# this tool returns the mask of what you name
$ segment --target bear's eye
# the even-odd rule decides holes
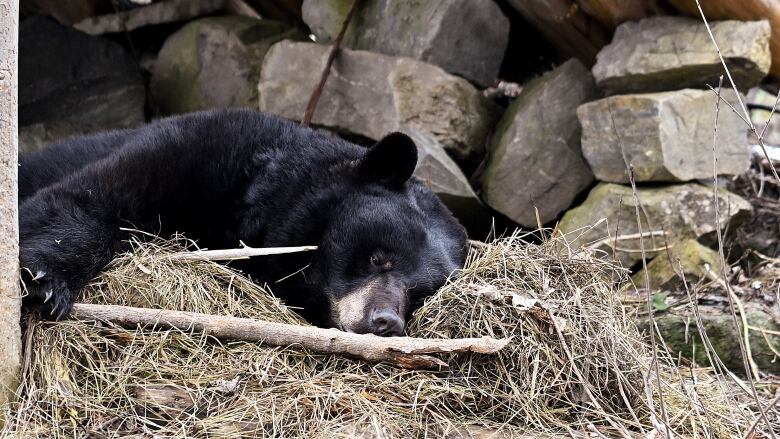
[[[370,262],[373,267],[382,271],[387,271],[391,269],[392,265],[390,261],[385,258],[381,255],[377,254],[372,254],[370,258]]]

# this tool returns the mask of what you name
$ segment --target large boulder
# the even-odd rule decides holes
[[[599,53],[593,73],[599,86],[605,89],[609,94],[620,93],[665,91],[689,87],[694,88],[704,88],[707,84],[717,86],[719,77],[724,74],[720,59],[703,22],[697,19],[665,16],[647,18],[637,22],[626,22],[617,28],[612,42]],[[735,21],[711,22],[712,32],[737,86],[743,91],[759,83],[768,72],[771,64],[769,44],[771,30],[768,21],[743,22]]]
[[[100,38],[92,37],[43,17],[31,17],[21,22],[19,41],[19,146],[21,152],[28,152],[51,142],[73,136],[111,129],[132,127],[143,123],[145,119],[144,106],[146,93],[141,72],[131,55],[119,44]]]
[[[537,225],[536,208],[542,223],[548,223],[570,206],[576,195],[589,186],[593,179],[593,175],[583,157],[580,146],[581,129],[575,110],[580,104],[595,99],[598,95],[594,81],[587,69],[578,60],[570,60],[559,67],[525,86],[519,96],[505,112],[492,137],[489,159],[482,178],[483,195],[486,203],[496,210],[522,225],[532,227]]]
[[[410,128],[405,131],[412,137],[418,148],[418,163],[413,175],[426,184],[444,203],[465,226],[476,228],[485,227],[490,218],[489,214],[470,185],[468,180],[458,166],[447,154],[443,147],[436,140],[417,129]]]
[[[395,57],[374,53],[344,49],[340,51],[322,93],[311,123],[339,131],[363,136],[376,140],[391,131],[407,131],[415,129],[434,140],[459,158],[480,154],[484,148],[484,143],[497,115],[497,108],[465,80],[448,74],[438,67],[408,58]],[[283,41],[274,45],[265,56],[259,83],[259,108],[264,111],[299,120],[303,117],[307,103],[320,78],[331,47],[317,44]]]
[[[345,47],[382,53],[388,55],[409,57],[436,65],[451,73],[464,77],[481,86],[491,85],[496,78],[507,46],[510,23],[493,0],[437,0],[415,1],[373,0],[363,2],[358,8],[344,40]],[[354,0],[305,0],[303,4],[303,18],[320,42],[329,43],[334,41]]]
[[[583,132],[582,151],[597,179],[604,181],[626,183],[629,179],[622,152],[633,167],[635,179],[639,182],[652,181],[671,182],[713,178],[713,138],[717,97],[713,91],[686,89],[680,91],[613,96],[583,105],[577,111]],[[741,118],[722,102],[719,113],[717,139],[719,174],[737,175],[746,172],[750,163],[750,148],[747,142],[747,128]],[[736,105],[737,96],[731,89],[723,89],[722,97]]]
[[[302,39],[305,35],[285,24],[270,20],[260,20],[248,17],[230,15],[204,18],[192,21],[173,34],[165,41],[153,66],[150,84],[153,106],[157,112],[164,115],[190,112],[210,108],[235,107],[257,107],[257,85],[264,56],[273,43],[289,38]]]
[[[646,254],[649,259],[666,250],[668,246],[677,246],[689,239],[695,239],[706,244],[712,244],[717,230],[728,224],[734,227],[749,216],[752,211],[751,205],[739,196],[722,189],[718,193],[720,221],[716,223],[715,206],[713,200],[714,192],[712,188],[696,183],[640,188],[636,192],[641,203],[640,214]],[[567,212],[561,220],[558,227],[560,231],[570,237],[574,245],[584,245],[594,250],[612,254],[614,247],[618,249],[616,253],[617,259],[629,268],[641,260],[641,250],[635,209],[636,203],[630,186],[607,183],[600,183],[589,194],[583,204]],[[619,228],[619,236],[614,236]]]

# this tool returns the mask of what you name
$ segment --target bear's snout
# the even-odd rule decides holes
[[[397,281],[390,281],[386,275],[381,278],[376,278],[365,284],[348,292],[340,297],[331,300],[331,319],[335,326],[344,331],[358,333],[369,333],[381,336],[399,336],[403,334],[405,323],[404,315],[409,305],[408,298],[402,285]]]
[[[387,309],[376,309],[371,312],[370,325],[371,333],[382,336],[402,336],[405,323],[395,310]]]

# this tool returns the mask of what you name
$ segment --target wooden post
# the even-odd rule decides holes
[[[19,274],[18,215],[17,161],[18,139],[18,67],[18,44],[19,0],[0,0],[0,425],[3,425],[4,405],[13,399],[19,382],[21,359],[20,307],[21,302]]]

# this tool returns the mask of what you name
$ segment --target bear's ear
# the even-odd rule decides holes
[[[408,136],[398,131],[387,135],[378,142],[369,148],[366,154],[359,162],[357,166],[357,171],[360,176],[371,181],[384,183],[399,189],[412,175],[417,163],[417,148],[413,140]]]

